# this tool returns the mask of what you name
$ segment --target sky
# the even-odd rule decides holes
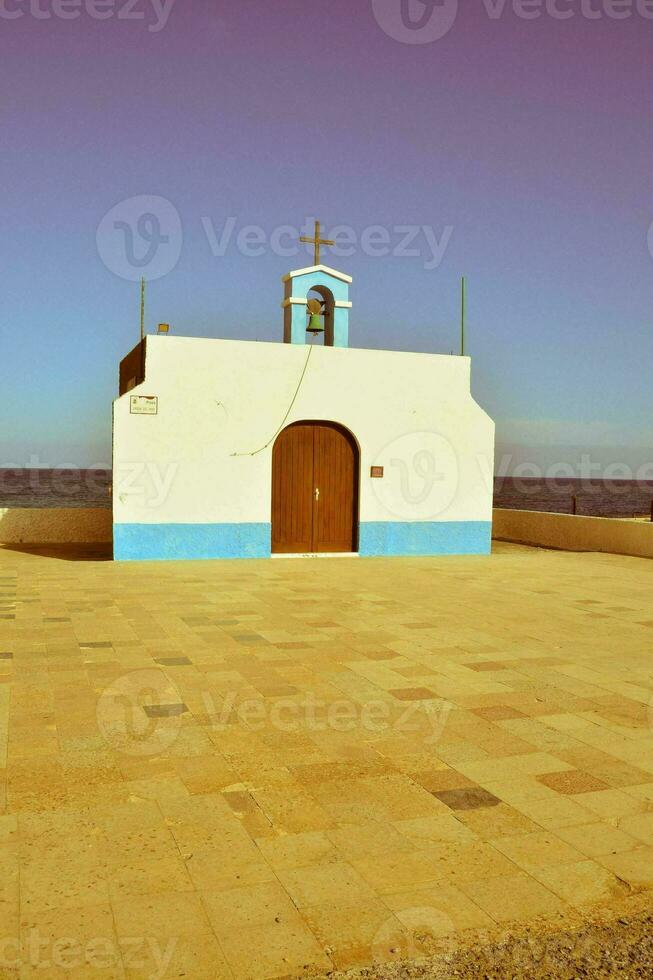
[[[323,261],[353,276],[350,342],[358,347],[458,353],[461,275],[468,279],[467,340],[474,396],[497,422],[498,452],[504,468],[522,460],[543,465],[584,456],[637,468],[653,459],[650,368],[653,358],[653,231],[651,77],[653,0],[329,0],[0,0],[0,63],[3,73],[0,268],[0,466],[107,466],[111,453],[111,402],[117,395],[118,362],[139,340],[139,276],[147,277],[147,329],[165,320],[176,334],[273,341],[282,339],[282,275],[313,261],[295,242],[317,216],[339,246],[324,252]]]

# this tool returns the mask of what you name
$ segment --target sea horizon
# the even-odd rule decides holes
[[[494,477],[494,507],[612,517],[647,517],[653,512],[653,480],[572,477],[566,476],[544,477],[499,475]],[[34,467],[30,468],[0,468],[0,508],[48,508],[111,509],[112,470],[104,468],[59,468]]]

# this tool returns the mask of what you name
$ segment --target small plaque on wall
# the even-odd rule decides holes
[[[143,415],[158,415],[158,396],[152,396],[132,395],[130,398],[130,414]]]
[[[371,466],[371,478],[379,479],[384,477],[384,467],[380,466]]]

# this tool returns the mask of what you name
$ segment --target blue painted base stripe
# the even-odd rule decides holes
[[[119,560],[162,560],[256,558],[271,557],[271,525],[267,523],[242,523],[238,524],[114,524],[114,559]],[[485,555],[491,552],[491,522],[363,522],[359,530],[359,551],[361,556],[423,556],[476,554]]]
[[[359,537],[359,550],[361,556],[416,556],[490,554],[492,526],[491,522],[461,521],[463,522],[377,522],[361,523]]]
[[[215,524],[114,524],[114,559],[119,560],[144,560],[258,558],[270,557],[271,551],[271,525],[267,523]]]

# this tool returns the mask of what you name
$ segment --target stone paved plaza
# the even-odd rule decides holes
[[[280,560],[231,562],[118,564],[0,549],[0,976],[263,978],[333,970],[421,955],[432,937],[490,931],[517,922],[578,916],[594,906],[616,906],[653,887],[653,564],[639,558],[552,552],[498,544],[492,558]]]

